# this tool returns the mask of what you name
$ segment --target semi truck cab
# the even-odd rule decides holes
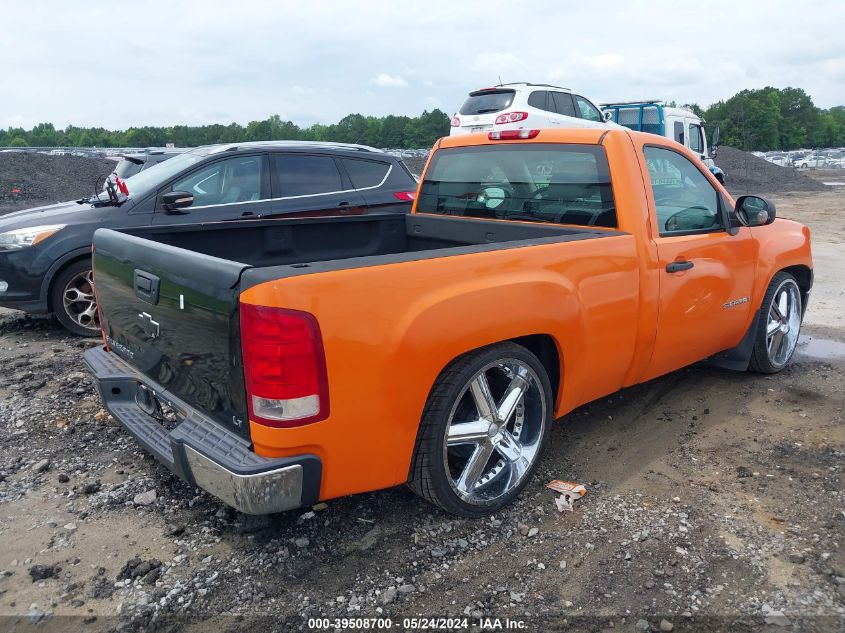
[[[648,132],[673,139],[697,154],[721,184],[725,182],[725,172],[715,165],[714,159],[716,155],[719,137],[719,126],[714,127],[709,147],[703,119],[690,110],[672,106],[665,106],[661,100],[602,103],[601,107],[610,120],[636,131]]]

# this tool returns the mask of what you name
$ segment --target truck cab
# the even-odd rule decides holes
[[[610,120],[630,129],[656,134],[673,139],[696,153],[721,184],[725,181],[725,172],[714,164],[716,154],[719,135],[718,125],[714,130],[709,148],[704,126],[705,121],[689,109],[665,105],[659,100],[648,100],[644,101],[618,102],[600,104],[604,112]]]

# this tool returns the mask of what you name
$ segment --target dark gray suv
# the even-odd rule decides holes
[[[121,155],[121,159],[117,164],[114,171],[120,179],[126,179],[138,173],[187,151],[187,149],[167,148],[151,148],[146,151]]]
[[[236,219],[408,212],[418,184],[400,159],[370,147],[343,144],[273,141],[206,146],[187,151],[125,179],[126,194],[105,191],[91,198],[10,213],[0,217],[0,306],[37,313],[53,312],[65,327],[75,334],[95,336],[99,328],[90,259],[93,232],[98,228],[126,228],[151,225],[217,222]]]

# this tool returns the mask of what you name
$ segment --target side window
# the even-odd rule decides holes
[[[583,97],[577,95],[573,95],[575,101],[579,110],[581,118],[592,121],[601,122],[603,119],[598,109]]]
[[[383,182],[391,166],[382,162],[366,160],[350,159],[341,159],[354,188],[359,189],[374,187],[378,186]]]
[[[548,110],[552,109],[547,105],[547,97],[549,93],[546,91],[534,91],[529,95],[528,102],[527,100],[528,105],[542,110]]]
[[[554,111],[559,114],[573,117],[577,117],[577,116],[571,95],[566,93],[552,92],[551,94],[554,100]]]
[[[723,229],[719,209],[718,194],[716,190],[694,164],[684,156],[671,150],[654,147],[645,147],[644,153],[649,172],[655,203],[660,235],[664,236],[676,233],[701,232],[711,232]]]
[[[689,148],[693,151],[700,153],[703,153],[703,148],[701,126],[694,124],[689,124]]]
[[[273,157],[273,161],[276,179],[276,189],[273,197],[288,197],[308,195],[324,194],[343,190],[340,174],[334,160],[331,156],[308,155],[302,154],[278,154]]]
[[[261,199],[261,156],[245,156],[218,161],[197,169],[185,177],[173,183],[171,191],[187,191],[194,195],[194,207],[221,204],[231,204]]]
[[[685,144],[684,139],[684,124],[680,121],[675,121],[674,124],[674,140],[683,145]]]

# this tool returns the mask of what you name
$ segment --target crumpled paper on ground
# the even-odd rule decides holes
[[[563,512],[564,510],[573,511],[575,502],[583,497],[587,492],[586,487],[582,484],[558,480],[554,480],[545,485],[546,487],[559,493],[559,497],[555,498],[555,503],[559,512]]]

